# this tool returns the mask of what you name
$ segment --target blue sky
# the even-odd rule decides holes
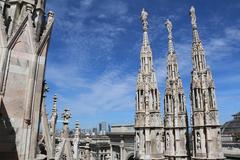
[[[55,13],[56,21],[54,26],[47,60],[46,77],[50,90],[47,99],[47,103],[48,111],[51,112],[52,102],[52,97],[56,93],[58,97],[58,113],[61,114],[65,106],[71,109],[72,115],[71,124],[73,125],[76,120],[80,120],[81,128],[88,128],[95,127],[101,121],[106,121],[112,124],[125,124],[134,123],[136,78],[140,64],[139,60],[140,48],[142,40],[142,26],[139,17],[143,7],[149,12],[149,36],[153,53],[154,67],[157,72],[158,83],[161,94],[161,110],[163,110],[163,100],[165,84],[166,70],[167,40],[167,31],[164,24],[167,17],[173,22],[173,30],[174,42],[179,64],[181,77],[183,79],[188,111],[190,112],[189,96],[191,64],[191,40],[192,36],[189,9],[191,5],[195,5],[200,36],[206,52],[207,62],[212,71],[215,82],[216,88],[217,101],[220,112],[220,119],[221,123],[229,120],[234,113],[240,111],[240,38],[240,1],[236,0],[218,0],[217,5],[215,1],[206,1],[188,0],[184,1],[174,0],[75,0],[48,0],[47,5],[47,10],[53,10]]]

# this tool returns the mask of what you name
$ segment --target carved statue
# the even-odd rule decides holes
[[[196,27],[197,25],[196,26],[196,21],[195,8],[192,6],[190,9],[190,13],[192,26]]]
[[[147,23],[148,14],[145,10],[144,7],[141,13],[141,18],[143,26],[144,31],[146,31],[148,28],[148,21]]]
[[[197,149],[201,149],[201,139],[200,134],[201,133],[197,132],[197,139],[196,137],[197,141],[197,146],[196,144]]]
[[[166,26],[169,34],[172,34],[172,24],[170,20],[168,18],[165,23]]]

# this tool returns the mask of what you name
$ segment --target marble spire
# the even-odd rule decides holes
[[[167,70],[166,87],[164,101],[164,111],[165,115],[164,119],[165,139],[165,156],[170,159],[187,160],[189,152],[188,145],[188,128],[187,113],[186,108],[185,97],[182,84],[182,81],[180,77],[178,69],[178,65],[176,56],[173,43],[172,26],[171,20],[167,19],[165,23],[168,33],[168,47],[167,66]]]
[[[68,129],[69,120],[71,117],[71,113],[69,109],[65,108],[63,114],[62,112],[63,126],[61,137],[61,140],[57,147],[58,152],[56,154],[56,159],[61,159],[61,157],[66,157],[66,159],[71,160],[73,160],[73,154],[72,150],[71,141],[69,135],[69,127]]]
[[[206,63],[204,50],[198,33],[196,19],[195,8],[192,6],[190,9],[190,13],[191,19],[193,39],[192,40],[192,58],[193,68],[191,74],[192,79],[191,80],[191,89],[190,94],[192,109],[192,117],[191,121],[192,129],[193,151],[192,159],[224,159],[222,148],[221,140],[220,127],[218,115],[218,111],[216,101],[214,82],[210,69],[207,67]]]
[[[52,143],[52,157],[55,157],[55,151],[56,143],[55,145],[56,131],[56,125],[58,116],[57,113],[57,97],[55,94],[53,98],[53,103],[52,112],[50,120],[50,131]]]
[[[140,56],[141,68],[139,71],[137,80],[136,103],[135,129],[135,135],[136,133],[135,140],[136,140],[135,147],[135,158],[143,160],[148,159],[163,159],[164,157],[163,153],[164,147],[163,148],[164,143],[162,138],[163,134],[163,126],[160,115],[160,104],[159,100],[160,98],[160,94],[158,89],[156,77],[152,62],[152,53],[148,37],[148,23],[147,19],[149,14],[143,9],[141,13],[141,19],[143,27],[143,41]]]

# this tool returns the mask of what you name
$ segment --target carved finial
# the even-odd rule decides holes
[[[42,82],[44,83],[43,86],[44,84],[43,96],[45,99],[47,92],[49,92],[49,88],[46,82],[47,81]]]
[[[55,104],[57,101],[57,95],[55,93],[53,98],[54,102]]]
[[[53,11],[49,11],[48,13],[48,17],[54,17],[54,12]]]
[[[75,138],[79,138],[80,134],[80,124],[78,120],[76,120],[75,125]]]
[[[64,123],[68,124],[70,117],[71,119],[71,114],[69,109],[65,108],[64,111],[64,113],[62,113],[63,123]]]
[[[191,21],[193,28],[197,28],[196,19],[195,9],[192,5],[191,7],[190,10]]]
[[[57,98],[56,93],[53,98],[53,105],[52,112],[56,112],[57,110]]]
[[[147,31],[148,27],[148,21],[147,23],[148,14],[143,7],[141,14],[141,19],[143,26],[143,30],[146,31]]]
[[[34,12],[33,11],[33,6],[31,4],[27,4],[26,7],[26,11],[30,13]]]
[[[48,17],[47,24],[48,24],[54,20],[54,12],[53,11],[49,11],[48,13]]]

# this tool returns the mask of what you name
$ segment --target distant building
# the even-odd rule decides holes
[[[224,156],[228,158],[240,158],[240,112],[237,113],[233,115],[233,119],[223,124],[221,128],[222,138],[222,144],[223,148]]]
[[[93,128],[92,131],[92,135],[97,135],[98,131],[97,133],[97,128]]]
[[[111,126],[111,133],[110,131],[107,135],[110,139],[110,155],[112,159],[113,160],[121,159],[122,160],[133,160],[134,156],[134,140],[135,132],[134,125],[113,125],[115,126]]]
[[[106,133],[110,132],[110,125],[106,122],[102,121],[104,122],[99,123],[99,135],[106,135]]]
[[[222,137],[222,141],[225,142],[237,142],[239,141],[240,143],[240,112],[237,113],[233,115],[233,119],[229,121],[224,123],[225,124],[221,127]]]

